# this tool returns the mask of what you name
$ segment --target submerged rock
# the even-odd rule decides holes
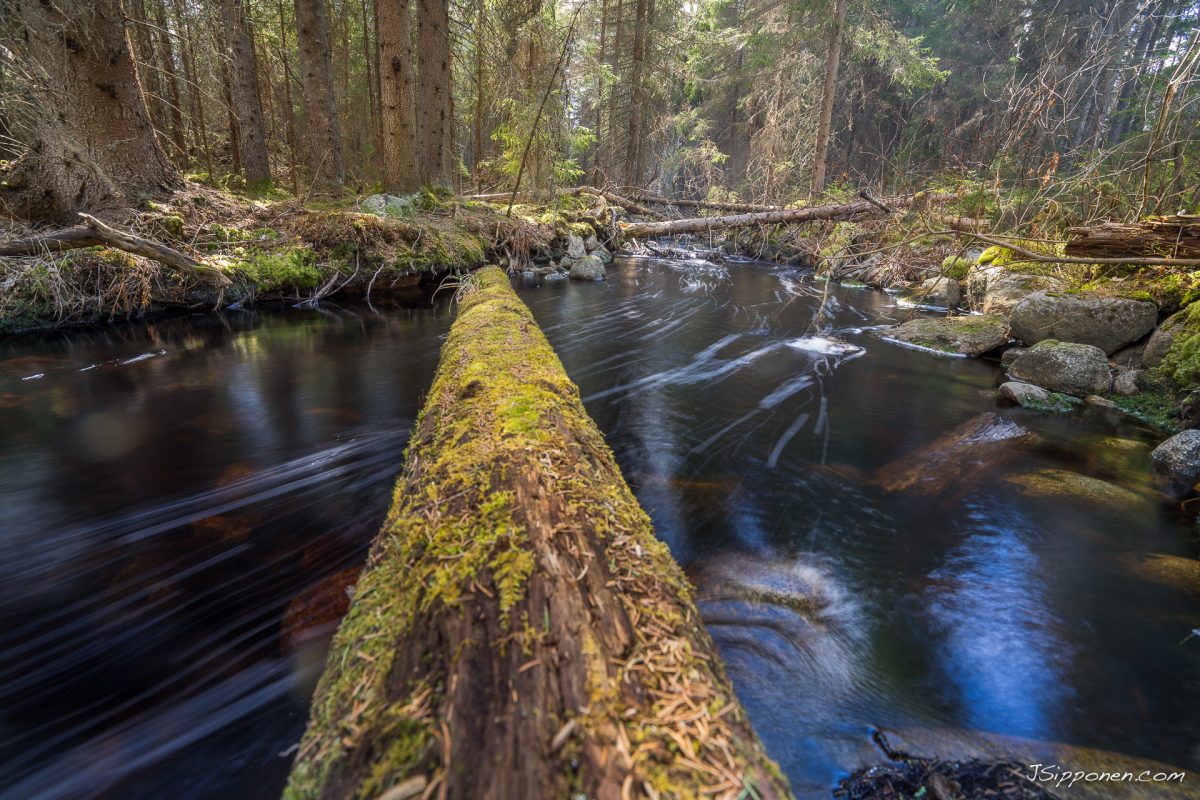
[[[1010,321],[1014,335],[1027,344],[1034,344],[1048,339],[1091,345],[1099,348],[1107,355],[1143,337],[1153,329],[1157,319],[1158,309],[1153,303],[1125,298],[1078,294],[1059,294],[1040,290],[1023,300],[1013,309]]]
[[[1156,475],[1164,482],[1169,493],[1178,498],[1186,497],[1192,493],[1197,482],[1200,478],[1200,430],[1190,429],[1176,434],[1162,443],[1151,452],[1150,456]]]
[[[1049,391],[1033,384],[1010,381],[1000,385],[998,392],[999,396],[1023,407],[1035,410],[1054,412],[1063,412],[1071,410],[1080,403],[1078,399],[1065,394]]]
[[[1001,317],[987,315],[914,319],[880,333],[886,338],[943,352],[972,356],[978,356],[1003,345],[1008,341],[1007,325]]]
[[[1079,396],[1107,393],[1109,386],[1109,371],[1107,359],[1103,351],[1091,345],[1051,340],[1042,340],[1015,359],[1008,369],[1008,375],[1017,380],[1035,384],[1049,390]]]
[[[1082,500],[1094,505],[1099,505],[1110,511],[1126,512],[1141,506],[1142,498],[1130,490],[1105,481],[1066,470],[1052,469],[1043,469],[1032,472],[1008,477],[1005,482],[1018,488],[1023,495],[1037,498]]]
[[[575,262],[570,268],[570,278],[577,280],[584,280],[599,281],[605,279],[605,266],[601,259],[593,255],[588,255]]]
[[[1167,588],[1195,595],[1200,595],[1200,559],[1164,554],[1148,553],[1127,556],[1122,559],[1137,575],[1145,580]]]

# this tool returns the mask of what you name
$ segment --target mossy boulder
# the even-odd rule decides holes
[[[1157,366],[1161,375],[1180,387],[1190,387],[1200,383],[1200,304],[1193,304],[1169,318],[1150,339],[1143,354],[1143,362],[1148,366]]]
[[[1142,364],[1147,367],[1156,367],[1162,362],[1180,334],[1186,335],[1196,333],[1191,323],[1191,306],[1189,308],[1174,314],[1167,319],[1154,331],[1142,352]]]
[[[1045,290],[1059,290],[1063,288],[1063,283],[1054,277],[1008,272],[1002,272],[987,283],[979,308],[985,313],[1010,314],[1016,306],[1032,294]]]
[[[1050,339],[1091,345],[1099,348],[1107,355],[1153,331],[1159,311],[1153,303],[1125,298],[1039,291],[1025,298],[1013,308],[1010,321],[1014,335],[1029,345]]]
[[[1064,412],[1069,411],[1081,404],[1079,399],[1065,394],[1049,391],[1033,384],[1010,381],[999,386],[998,395],[1002,398],[1029,409],[1050,412]]]
[[[1080,501],[1107,512],[1127,513],[1141,509],[1144,505],[1143,499],[1132,491],[1108,482],[1066,470],[1052,469],[1044,469],[1005,478],[1008,484],[1015,487],[1025,496],[1043,499],[1066,499]]]
[[[1008,375],[1016,380],[1034,384],[1049,390],[1082,397],[1093,394],[1107,394],[1109,387],[1109,369],[1107,359],[1103,351],[1092,345],[1045,340],[1039,342],[1016,358],[1008,368]]]
[[[1001,316],[967,316],[914,319],[881,332],[885,338],[949,354],[978,356],[1004,345],[1008,340],[1007,325]]]

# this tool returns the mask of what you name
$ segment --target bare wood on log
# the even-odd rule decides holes
[[[641,203],[647,203],[655,205],[665,205],[679,207],[687,207],[738,212],[752,212],[781,210],[786,206],[763,204],[701,200],[676,198],[670,198],[659,195],[644,193],[634,193],[626,196],[632,200]]]
[[[862,200],[848,203],[785,209],[770,211],[666,221],[662,222],[625,224],[621,230],[622,236],[628,239],[647,238],[693,233],[705,233],[737,227],[801,223],[832,220],[846,221],[882,213],[876,203]],[[898,207],[905,204],[902,199],[892,201]],[[909,204],[912,198],[907,198]]]
[[[1040,254],[1021,246],[1011,239],[1001,239],[986,235],[964,230],[931,232],[967,236],[986,243],[1003,247],[1023,257],[1023,260],[1040,263],[1058,263],[1112,265],[1194,266],[1200,266],[1200,258],[1171,258],[1135,256],[1127,257],[1082,257],[1066,255],[1054,255]]]
[[[560,798],[575,794],[603,800],[652,796],[656,786],[685,797],[748,794],[767,800],[792,796],[750,728],[691,598],[690,586],[621,476],[614,458],[549,344],[501,269],[482,269],[465,288],[419,423],[414,430],[391,508],[331,649],[286,792],[291,800],[391,797],[400,787],[423,785],[447,798]]]
[[[661,215],[651,209],[641,205],[632,199],[615,193],[609,190],[588,186],[582,186],[561,190],[560,194],[571,196],[582,194],[588,194],[601,197],[610,204],[619,206],[632,213],[657,219],[663,219]],[[514,197],[512,192],[493,193],[465,195],[461,199],[485,202],[507,202]],[[521,200],[530,200],[535,199],[533,195],[526,193],[518,192],[515,197]]]
[[[1200,215],[1173,215],[1146,219],[1136,223],[1106,222],[1098,225],[1067,228],[1068,241],[1065,248],[1067,254],[1076,256],[1135,257],[1140,256],[1186,258],[1200,257]]]
[[[35,237],[0,243],[0,257],[24,257],[96,246],[106,246],[156,261],[182,273],[200,272],[212,277],[221,285],[228,285],[229,279],[220,271],[168,246],[112,227],[89,214],[80,213],[79,217],[85,221],[83,225]]]

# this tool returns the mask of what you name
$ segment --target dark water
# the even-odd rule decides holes
[[[995,365],[919,353],[882,341],[865,329],[906,314],[877,292],[826,287],[786,268],[625,261],[602,284],[520,285],[663,538],[697,581],[706,618],[756,727],[799,791],[821,797],[844,772],[881,759],[869,737],[880,726],[913,749],[1026,753],[1052,744],[1059,759],[1088,754],[1101,764],[1134,757],[1200,770],[1200,640],[1181,641],[1200,621],[1200,597],[1171,587],[1153,567],[1196,555],[1188,521],[1154,499],[1146,480],[1151,433],[1126,418],[1094,409],[1054,418],[994,406]],[[277,798],[302,725],[321,650],[294,630],[336,619],[337,598],[382,517],[409,427],[431,377],[451,313],[441,303],[432,308],[327,309],[195,318],[0,345],[0,754],[0,796],[47,798],[118,797]],[[1038,434],[1015,458],[991,470],[949,469],[937,494],[886,493],[879,471],[987,410],[996,411]],[[1021,490],[1022,475],[1047,468],[1088,476],[1128,490],[1125,495],[1034,497]]]

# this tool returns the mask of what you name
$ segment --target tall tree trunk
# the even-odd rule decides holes
[[[184,61],[185,73],[191,100],[193,123],[195,127],[195,141],[201,149],[201,156],[211,185],[215,182],[215,174],[208,134],[203,93],[195,57],[197,47],[190,16],[184,6],[184,0],[173,0],[173,8],[176,19],[183,25],[184,39],[182,54]]]
[[[822,100],[816,136],[811,191],[814,196],[822,193],[825,187],[829,145],[839,66],[842,37],[846,14],[846,0],[835,0],[834,14],[829,28]]]
[[[641,177],[638,173],[639,150],[641,142],[640,131],[644,100],[643,81],[647,12],[647,0],[636,0],[635,22],[634,26],[630,78],[631,102],[628,117],[628,132],[624,178],[627,185],[640,187]]]
[[[485,0],[477,0],[477,8],[475,38],[475,71],[476,91],[473,124],[473,137],[472,168],[475,174],[477,191],[481,191],[480,180],[480,165],[483,159],[483,112],[485,100],[484,69],[484,50]]]
[[[289,152],[289,165],[290,181],[293,193],[298,193],[298,162],[297,154],[298,146],[295,119],[294,105],[291,88],[293,78],[290,63],[284,0],[277,0],[277,9],[279,25],[280,45],[280,55],[283,71],[283,86],[286,130]]]
[[[449,183],[450,153],[448,148],[451,120],[451,86],[448,0],[419,0],[418,90],[417,105],[417,160],[418,174],[423,183],[445,185]]]
[[[385,186],[393,192],[410,192],[420,187],[415,158],[416,135],[410,0],[379,0],[377,5],[378,25],[378,66],[381,88],[381,125],[383,145],[383,167]]]
[[[59,0],[54,4],[38,0],[17,0],[15,9],[31,73],[38,76],[32,89],[40,110],[33,120],[34,141],[27,159],[15,168],[4,193],[16,192],[9,205],[29,217],[63,220],[82,210],[102,210],[135,204],[144,195],[157,193],[178,183],[178,174],[158,145],[133,63],[119,0]]]
[[[336,110],[332,73],[328,21],[325,0],[294,0],[308,138],[308,160],[313,185],[323,188],[341,187],[345,179],[340,127]]]
[[[372,132],[371,141],[376,154],[380,153],[382,149],[378,94],[379,82],[376,75],[378,64],[377,58],[373,58],[373,50],[371,40],[371,29],[375,24],[368,24],[368,10],[369,0],[363,0],[360,6],[362,33],[362,43],[364,62],[368,86],[369,116],[370,129]]]
[[[221,0],[221,13],[226,47],[230,65],[231,78],[229,86],[232,102],[232,111],[237,120],[238,142],[243,173],[247,183],[269,181],[271,177],[257,74],[257,63],[241,0]]]
[[[156,3],[155,14],[164,79],[164,103],[166,107],[170,140],[173,150],[172,156],[176,164],[186,167],[188,160],[185,125],[183,121],[182,98],[175,58],[175,51],[166,17],[165,0]]]
[[[143,92],[152,123],[160,139],[165,137],[166,125],[166,115],[163,107],[162,74],[158,64],[155,42],[150,26],[144,0],[127,0],[126,5],[131,23],[127,28],[138,78]]]
[[[605,138],[602,131],[603,126],[604,90],[605,85],[603,72],[597,68],[595,92],[595,140],[593,148],[594,158],[591,175],[591,183],[598,186],[603,186],[605,182],[603,157]],[[600,21],[599,44],[597,60],[599,64],[607,64],[607,36],[609,5],[609,0],[603,0]]]
[[[609,110],[608,165],[616,176],[618,160],[617,139],[617,124],[619,107],[617,85],[609,86],[609,93],[608,102]],[[614,0],[615,5],[614,16],[614,37],[610,54],[609,67],[615,76],[620,67],[621,55],[624,37],[623,14],[624,0]]]

